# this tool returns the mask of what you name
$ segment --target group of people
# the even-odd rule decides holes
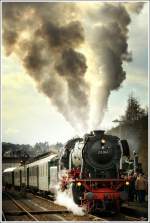
[[[140,174],[135,173],[131,173],[128,177],[129,182],[128,193],[129,197],[129,201],[139,201],[140,203],[145,202],[145,198],[148,188],[148,183],[143,173],[138,173]]]

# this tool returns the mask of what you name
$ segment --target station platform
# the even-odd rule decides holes
[[[121,211],[125,213],[126,214],[128,214],[128,212],[131,216],[131,213],[134,214],[132,215],[138,217],[142,219],[143,218],[148,218],[148,202],[139,203],[138,201],[134,202],[130,202],[122,204]]]

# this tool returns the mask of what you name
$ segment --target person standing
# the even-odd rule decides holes
[[[144,178],[143,174],[140,173],[136,180],[135,184],[137,192],[138,192],[138,198],[140,203],[144,202],[145,200],[145,196],[147,187],[147,183],[145,178]]]
[[[133,202],[134,201],[135,189],[135,178],[132,172],[129,177],[129,183],[130,181],[129,188],[129,201]]]
[[[137,177],[137,173],[134,173],[133,176],[133,181],[134,193],[134,197],[133,201],[135,199],[136,202],[138,198],[138,196],[136,188],[136,183]]]

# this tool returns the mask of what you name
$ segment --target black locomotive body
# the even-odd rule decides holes
[[[60,171],[65,168],[68,172],[68,181],[63,179],[62,183],[62,187],[68,183],[72,182],[72,189],[73,193],[74,201],[78,204],[86,206],[87,210],[91,212],[96,210],[103,211],[105,210],[118,211],[120,207],[120,203],[122,199],[127,199],[127,195],[124,189],[126,183],[124,179],[121,178],[122,162],[122,156],[129,156],[129,149],[128,144],[126,140],[121,141],[118,137],[104,134],[104,131],[93,131],[92,133],[86,134],[84,138],[77,138],[69,141],[64,148],[64,150],[60,158]]]
[[[96,131],[93,135],[87,137],[85,145],[82,151],[82,155],[84,162],[84,171],[85,171],[90,173],[92,178],[101,178],[105,179],[112,178],[117,178],[119,173],[120,163],[120,159],[122,154],[121,147],[119,143],[119,139],[116,137],[109,135],[104,135],[104,132],[100,131]]]

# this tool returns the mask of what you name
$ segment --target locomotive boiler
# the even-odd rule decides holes
[[[128,199],[125,190],[124,190],[126,182],[121,178],[122,162],[122,157],[125,156],[129,157],[130,156],[128,144],[126,140],[121,140],[115,136],[105,134],[104,131],[98,130],[85,135],[84,138],[79,138],[73,139],[67,142],[61,155],[59,163],[59,168],[61,172],[62,168],[67,170],[68,174],[67,178],[64,177],[62,183],[62,188],[71,183],[74,201],[78,204],[85,206],[88,211],[93,211],[97,210],[101,211],[108,210],[114,211],[119,210],[121,200]]]

